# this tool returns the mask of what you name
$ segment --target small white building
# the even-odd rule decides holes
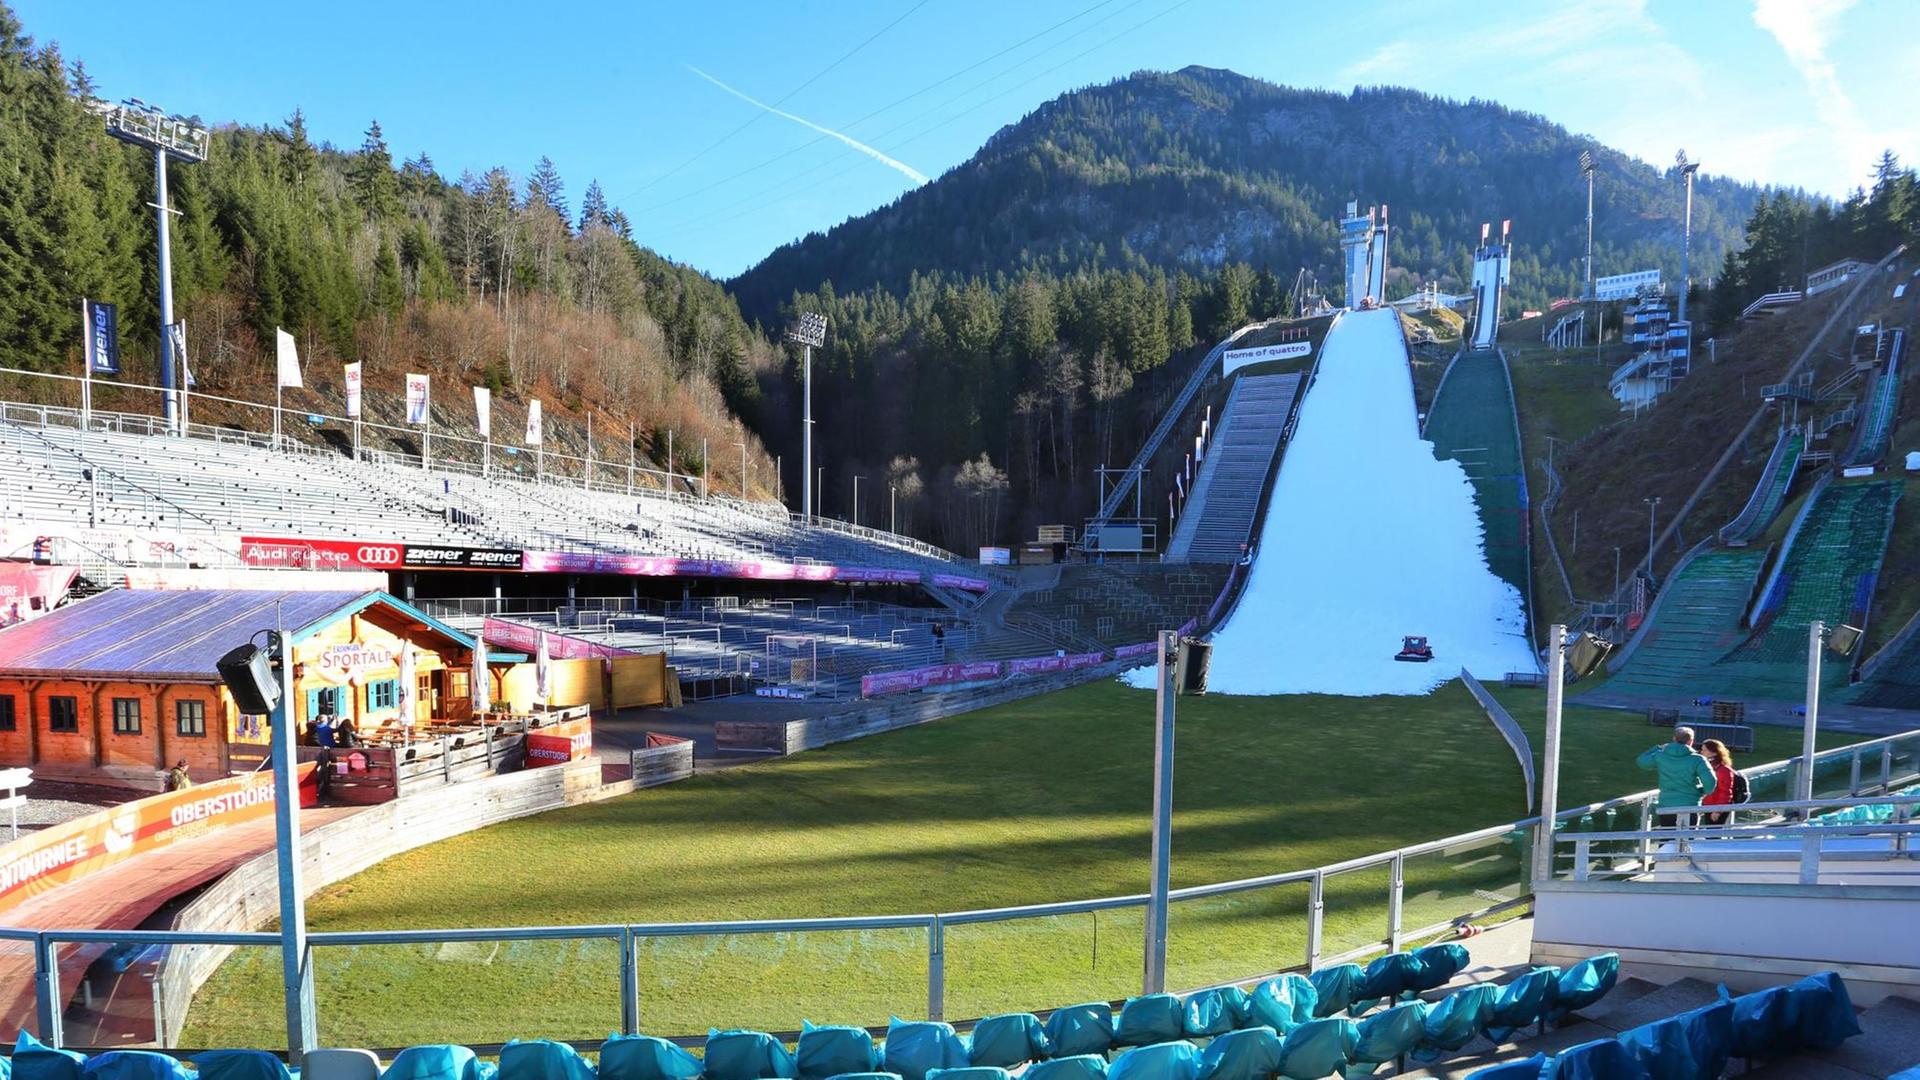
[[[1844,285],[1858,275],[1871,269],[1871,264],[1858,259],[1848,258],[1813,271],[1807,275],[1804,295],[1808,298]]]

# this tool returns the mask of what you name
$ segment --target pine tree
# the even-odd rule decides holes
[[[563,223],[568,219],[568,210],[564,195],[564,183],[550,158],[543,155],[537,163],[527,182],[526,201],[529,207],[544,207],[560,218]]]
[[[359,153],[353,157],[348,169],[349,181],[356,200],[369,220],[379,220],[398,216],[400,209],[398,181],[394,173],[392,160],[379,123],[375,119],[365,134],[365,139]]]
[[[601,188],[596,178],[590,182],[584,196],[577,230],[583,234],[591,227],[597,224],[604,225],[610,224],[609,208]]]
[[[289,178],[295,186],[302,185],[313,175],[317,161],[317,154],[308,136],[303,112],[297,107],[286,120],[286,129],[281,138],[286,147],[286,156]]]

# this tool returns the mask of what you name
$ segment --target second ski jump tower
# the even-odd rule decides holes
[[[1340,224],[1341,244],[1343,248],[1347,307],[1360,309],[1362,300],[1369,297],[1379,303],[1383,297],[1388,234],[1387,206],[1369,207],[1363,214],[1358,211],[1358,202],[1349,202]]]
[[[1504,220],[1500,240],[1496,243],[1489,241],[1490,225],[1483,223],[1480,244],[1475,253],[1472,284],[1472,295],[1475,301],[1475,313],[1469,348],[1476,349],[1493,348],[1497,333],[1503,288],[1509,283],[1511,269],[1509,236],[1510,220]]]

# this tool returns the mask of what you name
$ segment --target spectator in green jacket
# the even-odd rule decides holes
[[[1699,805],[1703,796],[1715,789],[1717,778],[1710,764],[1694,749],[1695,733],[1691,728],[1682,726],[1674,728],[1672,741],[1649,749],[1637,757],[1639,768],[1658,772],[1658,806],[1665,807]],[[1673,827],[1676,823],[1676,815],[1662,814],[1657,818],[1659,827]]]

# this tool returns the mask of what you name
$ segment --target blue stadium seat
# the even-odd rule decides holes
[[[1057,1057],[1069,1057],[1090,1054],[1105,1054],[1114,1044],[1114,1019],[1110,1005],[1104,1001],[1055,1008],[1049,1016],[1043,1029],[1051,1047],[1050,1053]]]
[[[89,1080],[190,1080],[195,1074],[184,1063],[169,1055],[143,1050],[114,1050],[95,1055],[84,1062],[81,1074]]]
[[[1330,1018],[1311,1021],[1293,1030],[1284,1039],[1278,1075],[1293,1080],[1318,1080],[1345,1069],[1358,1043],[1357,1027],[1353,1021],[1343,1018]]]
[[[1467,966],[1471,958],[1465,947],[1455,942],[1446,942],[1423,947],[1413,952],[1417,965],[1410,977],[1405,990],[1420,993],[1443,986]]]
[[[1793,1054],[1798,1048],[1797,1024],[1791,1010],[1797,1005],[1787,986],[1768,988],[1732,999],[1733,1010],[1732,1033],[1732,1053],[1736,1058],[1764,1060]]]
[[[1550,1060],[1545,1054],[1535,1054],[1527,1059],[1491,1066],[1477,1070],[1469,1075],[1467,1080],[1536,1080],[1541,1077]]]
[[[1054,1058],[1034,1064],[1022,1076],[1021,1080],[1105,1080],[1107,1073],[1107,1062],[1104,1056],[1097,1054],[1082,1054]]]
[[[1551,1007],[1560,972],[1556,966],[1539,966],[1504,985],[1484,1017],[1483,1033],[1494,1042],[1503,1042],[1518,1030],[1538,1022]]]
[[[991,1066],[1009,1069],[1046,1057],[1051,1053],[1051,1045],[1039,1020],[1031,1013],[1009,1013],[982,1018],[974,1025],[969,1042],[969,1064],[976,1066]]]
[[[602,1080],[693,1080],[701,1075],[702,1065],[699,1059],[674,1043],[653,1036],[615,1036],[602,1045],[599,1056],[599,1075]]]
[[[1862,1033],[1847,989],[1840,975],[1830,971],[1809,976],[1785,987],[1793,1004],[1790,1011],[1795,1021],[1797,1037],[1802,1048],[1835,1049],[1848,1038]]]
[[[1421,1043],[1413,1054],[1422,1060],[1433,1060],[1445,1052],[1457,1051],[1481,1033],[1493,1005],[1502,992],[1499,986],[1484,983],[1463,987],[1431,1006],[1426,1016]]]
[[[793,1058],[780,1041],[767,1033],[748,1030],[715,1030],[711,1030],[705,1044],[703,1067],[704,1080],[766,1080],[795,1077],[797,1070]]]
[[[1349,1008],[1362,977],[1362,970],[1356,964],[1341,964],[1313,971],[1308,977],[1316,992],[1315,1017],[1327,1017]]]
[[[25,1030],[19,1032],[11,1058],[11,1076],[16,1080],[80,1080],[85,1056],[77,1052],[51,1048],[40,1042]]]
[[[858,1072],[841,1074],[828,1078],[828,1080],[902,1080],[899,1076],[893,1073],[877,1072]]]
[[[1618,1040],[1609,1038],[1581,1044],[1564,1051],[1552,1060],[1543,1074],[1552,1076],[1554,1080],[1649,1080],[1648,1074],[1637,1058]]]
[[[1719,1077],[1724,1070],[1732,1052],[1734,1007],[1730,1000],[1716,1003],[1622,1032],[1617,1039],[1634,1057],[1654,1080],[1689,1080],[1696,1077]]]
[[[992,1066],[968,1066],[962,1067],[930,1070],[927,1075],[928,1080],[1010,1080],[1010,1074],[1006,1069]]]
[[[969,1066],[967,1046],[949,1023],[929,1021],[903,1021],[896,1017],[891,1019],[884,1044],[883,1059],[885,1070],[899,1074],[905,1080],[924,1080],[929,1070],[964,1067]]]
[[[498,1080],[596,1080],[595,1067],[569,1044],[547,1040],[512,1040],[502,1047],[498,1061]]]
[[[1425,1002],[1415,1000],[1400,1004],[1357,1022],[1358,1043],[1349,1057],[1353,1063],[1371,1065],[1392,1061],[1412,1051],[1424,1037],[1425,1023],[1429,1007]]]
[[[406,1048],[395,1056],[382,1075],[383,1080],[487,1080],[492,1068],[483,1068],[474,1052],[467,1047],[453,1044],[430,1044]]]
[[[1283,1035],[1315,1017],[1318,994],[1313,983],[1303,975],[1289,973],[1261,982],[1249,997],[1247,1005],[1247,1024],[1264,1025]]]
[[[1283,1040],[1272,1027],[1256,1026],[1225,1034],[1209,1042],[1201,1056],[1198,1080],[1266,1080],[1278,1070],[1283,1054]]]
[[[1597,1002],[1616,984],[1620,960],[1617,953],[1602,953],[1576,964],[1562,972],[1557,981],[1552,997],[1550,1020],[1555,1020]]]
[[[794,1055],[800,1080],[822,1080],[839,1074],[873,1071],[879,1063],[872,1037],[864,1028],[844,1026],[816,1026],[804,1021]]]
[[[1197,1047],[1187,1041],[1172,1041],[1130,1049],[1118,1055],[1108,1068],[1108,1080],[1197,1080],[1201,1055]]]
[[[1395,952],[1378,957],[1368,964],[1352,989],[1347,1014],[1356,1017],[1368,1011],[1382,1000],[1395,1000],[1418,980],[1421,961],[1413,953]]]
[[[1203,1037],[1224,1034],[1243,1025],[1247,1017],[1248,995],[1237,986],[1229,985],[1195,992],[1185,999],[1183,1013],[1183,1033],[1189,1037]]]
[[[275,1055],[262,1050],[231,1049],[209,1051],[194,1055],[191,1060],[195,1066],[200,1080],[292,1080],[291,1074],[283,1061]],[[6,1080],[5,1074],[0,1074],[0,1080]]]
[[[1180,999],[1173,994],[1159,993],[1130,998],[1123,1005],[1115,1027],[1114,1044],[1118,1046],[1141,1046],[1181,1039],[1184,1033],[1184,1011]]]

